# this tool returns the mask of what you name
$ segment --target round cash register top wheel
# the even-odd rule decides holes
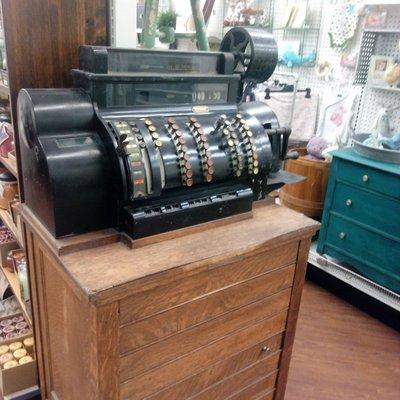
[[[230,52],[234,54],[235,60],[235,72],[241,73],[245,80],[257,83],[265,82],[273,73],[277,64],[278,58],[278,51],[276,42],[272,35],[260,29],[252,28],[234,27],[228,31],[222,40],[220,47],[220,52]]]

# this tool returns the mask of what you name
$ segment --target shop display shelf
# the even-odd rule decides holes
[[[30,316],[27,311],[26,307],[21,295],[20,285],[19,283],[18,276],[14,273],[10,272],[4,268],[2,267],[1,266],[1,271],[2,271],[12,290],[17,300],[25,318],[28,323],[32,326],[32,321]]]
[[[363,32],[368,32],[380,34],[400,34],[400,29],[395,29],[377,28],[367,28],[363,30],[365,31]]]
[[[21,233],[15,224],[10,214],[7,210],[1,209],[0,210],[0,218],[9,229],[10,229],[14,236],[20,247],[23,248],[23,244],[22,235]]]
[[[373,85],[368,85],[369,88],[377,90],[383,90],[393,92],[400,92],[400,88],[394,87],[385,86]]]
[[[4,83],[0,81],[0,98],[3,98],[8,99],[9,95],[10,95],[10,91],[8,86],[4,85]]]
[[[293,27],[277,27],[279,28],[274,28],[271,30],[276,31],[292,31],[297,32],[301,31],[318,32],[320,29],[320,27],[297,27],[299,28]]]
[[[35,397],[40,395],[40,390],[38,386],[34,386],[32,387],[24,390],[11,394],[4,396],[0,393],[0,400],[28,400],[35,399],[37,398]]]
[[[308,261],[308,263],[318,268],[342,281],[377,300],[398,311],[400,311],[400,295],[382,286],[347,268],[336,260],[333,259],[327,256],[322,256],[316,252],[317,243],[313,242],[311,246]]]
[[[16,177],[18,177],[18,174],[16,161],[14,157],[10,156],[7,158],[0,155],[0,162]]]

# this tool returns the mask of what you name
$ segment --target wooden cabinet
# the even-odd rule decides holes
[[[363,274],[377,283],[399,293],[400,292],[400,166],[376,161],[361,156],[351,149],[345,149],[335,153],[327,191],[321,231],[318,244],[318,253],[329,255],[341,261],[347,262]]]
[[[108,236],[103,243],[97,241],[97,247],[78,250],[76,244],[60,253],[61,241],[50,241],[44,228],[26,208],[22,211],[34,300],[34,319],[37,335],[42,392],[46,399],[56,400],[97,399],[101,400],[168,399],[283,399],[310,241],[318,226],[316,222],[285,208],[272,205],[264,205],[255,209],[253,218],[218,226],[207,224],[202,228],[183,236],[132,249]]]

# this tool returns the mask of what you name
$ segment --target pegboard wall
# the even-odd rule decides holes
[[[355,70],[341,67],[341,53],[330,47],[329,33],[335,6],[339,1],[323,1],[320,38],[317,56],[318,61],[328,61],[334,68],[333,80],[328,82],[318,77],[313,68],[297,68],[292,71],[299,73],[299,88],[310,87],[313,93],[318,93],[320,97],[320,119],[326,105],[330,103],[333,96],[352,94],[356,95],[355,114],[352,123],[354,130],[358,133],[371,132],[375,123],[378,114],[381,109],[400,104],[400,91],[392,91],[380,90],[363,85],[354,85],[356,74]],[[375,32],[363,32],[363,17],[359,20],[358,28],[350,46],[346,51],[350,53],[355,52],[360,52],[362,35],[370,36],[373,43],[371,54],[390,56],[396,58],[400,57],[399,45],[400,35],[400,5],[386,5],[387,12],[386,30],[399,30],[398,34],[389,32],[383,34]],[[392,114],[392,121],[396,132],[400,130],[400,109]],[[369,59],[364,67],[366,75],[368,75]],[[278,69],[288,71],[288,68],[280,67]],[[376,34],[376,40],[372,39]],[[319,4],[318,0],[313,1]]]
[[[347,1],[334,1],[311,0],[310,7],[316,9],[320,6],[322,1],[322,9],[318,43],[317,54],[317,63],[326,61],[332,66],[333,70],[330,81],[318,76],[314,67],[303,67],[290,69],[283,66],[278,67],[278,71],[293,72],[299,74],[299,89],[311,88],[311,95],[318,94],[320,103],[318,121],[322,118],[323,112],[326,106],[330,104],[340,96],[344,96],[349,93],[356,96],[356,102],[361,102],[363,91],[361,87],[356,87],[352,85],[355,75],[355,70],[341,67],[341,61],[342,53],[335,49],[331,48],[329,34],[336,3],[347,3]],[[358,50],[362,33],[362,27],[361,20],[356,31],[352,41],[346,50],[350,54]],[[356,112],[353,119],[353,128],[357,130],[358,114],[361,104],[355,104]],[[280,18],[279,9],[283,12],[285,7],[289,1],[279,1],[280,5],[276,18]]]
[[[357,128],[358,132],[370,132],[376,120],[377,115],[382,108],[389,108],[400,104],[400,89],[388,90],[374,88],[367,85],[364,90],[360,111],[359,122]],[[373,52],[373,54],[391,57],[395,59],[400,59],[400,53],[399,45],[400,37],[400,5],[387,6],[388,14],[385,30],[374,32],[376,36]],[[393,112],[391,119],[396,132],[400,132],[400,109]]]
[[[333,69],[332,78],[328,81],[323,78],[318,77],[314,67],[297,67],[290,69],[281,65],[277,68],[277,72],[296,72],[299,76],[299,89],[311,88],[311,94],[318,94],[320,99],[319,120],[321,117],[325,106],[332,103],[336,97],[348,94],[355,96],[354,116],[352,122],[352,126],[356,132],[370,132],[380,109],[400,101],[400,92],[388,92],[369,88],[364,85],[354,85],[356,78],[356,70],[342,67],[341,62],[342,52],[330,47],[329,33],[336,5],[349,3],[349,0],[309,0],[309,5],[311,12],[310,26],[320,26],[320,29],[309,32],[303,51],[304,55],[313,50],[317,50],[317,62],[326,61],[332,65]],[[390,34],[382,35],[378,34],[375,41],[375,33],[371,33],[373,44],[371,48],[371,53],[399,57],[398,44],[399,37]],[[226,0],[216,0],[213,13],[209,26],[209,33],[215,36],[222,37],[228,28],[222,28],[223,15],[226,10]],[[263,2],[274,1],[273,11],[274,15],[273,25],[275,29],[281,25],[288,6],[294,0],[267,0]],[[400,29],[400,5],[388,5],[387,29]],[[363,33],[363,18],[360,17],[358,26],[353,39],[345,51],[350,54],[360,51],[361,41]],[[274,29],[275,39],[299,40],[299,35],[294,32],[288,34]],[[400,111],[396,111],[393,115],[393,121],[396,129],[400,131]],[[365,63],[365,74],[368,75],[369,63],[369,57]],[[362,6],[365,2],[361,0],[353,0],[352,2]],[[314,40],[313,34],[318,35],[318,40]],[[282,80],[281,76],[276,75],[274,78]],[[317,49],[313,48],[313,43],[317,43]]]
[[[330,63],[333,68],[332,79],[328,80],[318,77],[314,67],[297,67],[290,69],[280,65],[276,71],[295,72],[299,75],[299,89],[311,88],[311,95],[318,94],[320,99],[319,120],[321,117],[325,106],[332,103],[339,95],[344,96],[349,93],[356,96],[355,113],[352,124],[356,132],[371,132],[378,113],[384,107],[390,107],[396,104],[400,104],[400,90],[396,91],[379,90],[365,85],[369,67],[369,58],[371,54],[382,55],[400,58],[399,44],[400,34],[400,4],[384,6],[388,10],[386,25],[387,30],[399,30],[399,34],[387,33],[383,34],[375,32],[367,33],[363,31],[363,17],[359,21],[358,28],[346,52],[350,53],[359,52],[363,55],[360,51],[363,34],[371,39],[370,53],[364,63],[363,76],[356,76],[356,69],[342,68],[341,63],[342,53],[330,47],[329,33],[336,5],[339,4],[356,3],[361,5],[369,2],[362,0],[308,0],[311,18],[308,25],[319,28],[309,32],[303,50],[304,55],[313,50],[317,50],[317,62],[326,61]],[[295,32],[285,32],[279,30],[288,7],[295,0],[253,0],[256,5],[261,5],[266,9],[273,10],[273,18],[274,34],[277,39],[294,40],[300,39]],[[227,0],[215,0],[213,11],[207,29],[209,37],[220,39],[229,28],[222,25],[227,9]],[[400,110],[393,112],[393,121],[396,130],[400,132]],[[113,7],[115,0],[110,0],[110,6],[111,22],[113,22]],[[181,8],[183,0],[175,0],[178,13]],[[363,60],[359,59],[358,74]],[[282,82],[282,77],[275,76]],[[378,3],[383,5],[385,0]],[[189,4],[189,0],[185,0]]]

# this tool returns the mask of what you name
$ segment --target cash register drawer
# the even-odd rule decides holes
[[[331,214],[329,220],[325,245],[324,252],[340,260],[348,262],[371,279],[377,279],[378,282],[390,288],[395,288],[400,286],[400,240],[392,240],[357,224]]]

